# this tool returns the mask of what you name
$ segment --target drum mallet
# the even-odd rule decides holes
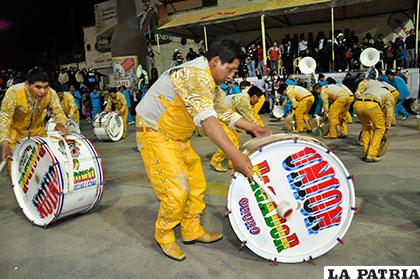
[[[281,218],[285,219],[290,216],[293,212],[293,209],[289,202],[285,201],[280,201],[278,198],[265,184],[255,173],[252,178],[253,180],[265,193],[277,206],[277,209],[276,207],[278,213]]]

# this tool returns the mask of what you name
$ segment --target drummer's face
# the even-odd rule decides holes
[[[250,97],[250,101],[252,107],[253,106],[260,100],[261,96],[253,95],[254,96]]]
[[[49,83],[47,82],[43,82],[39,81],[31,84],[27,83],[29,92],[32,96],[37,98],[42,99],[47,93],[49,89]]]
[[[240,60],[235,58],[232,63],[222,63],[221,59],[217,56],[210,60],[210,67],[212,75],[217,84],[219,85],[224,82],[228,78],[232,80],[236,71],[237,70],[240,63]]]

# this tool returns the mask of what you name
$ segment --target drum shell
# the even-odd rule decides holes
[[[102,141],[114,141],[114,142],[118,141],[122,138],[124,126],[123,128],[123,121],[121,116],[114,112],[108,113],[101,113],[97,115],[93,124],[94,126],[94,133],[97,138]],[[118,125],[115,127],[110,127],[113,125]],[[116,122],[117,123],[109,124],[112,122]]]
[[[104,188],[102,160],[90,141],[80,135],[74,133],[45,137],[32,137],[22,140],[16,147],[11,170],[15,196],[26,217],[36,225],[45,226],[57,220],[73,214],[87,212],[97,205],[101,200]],[[37,154],[36,159],[27,156],[27,154]]]

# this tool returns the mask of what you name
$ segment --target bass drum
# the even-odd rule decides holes
[[[294,212],[286,219],[280,218],[275,205],[255,182],[250,183],[246,177],[239,173],[234,173],[229,190],[227,206],[231,225],[239,240],[252,251],[259,256],[272,261],[288,263],[294,263],[311,260],[328,252],[342,241],[351,223],[355,209],[355,196],[352,177],[338,157],[329,149],[314,138],[285,134],[279,134],[263,138],[251,140],[244,145],[249,155],[255,171],[281,202],[286,202],[292,206]]]
[[[96,116],[94,123],[93,122],[94,128],[94,133],[97,138],[102,141],[113,141],[115,142],[120,140],[123,134],[123,122],[122,118],[118,113],[114,112],[107,113],[103,112]]]
[[[104,189],[104,178],[102,160],[92,143],[81,135],[74,133],[66,134],[54,133],[45,138],[39,137],[27,137],[16,146],[11,167],[12,181],[16,198],[26,217],[36,225],[45,226],[57,220],[70,215],[87,212],[100,203]]]
[[[67,120],[66,127],[71,133],[76,133],[80,134],[80,128],[78,123],[73,119],[68,118],[70,119]],[[54,133],[56,133],[55,128],[56,124],[53,118],[50,118],[46,125],[46,128],[47,134]]]
[[[281,106],[274,106],[272,110],[272,114],[275,118],[279,119],[284,117],[284,108]]]

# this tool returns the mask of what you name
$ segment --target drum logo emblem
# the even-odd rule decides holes
[[[21,175],[19,179],[19,184],[22,188],[24,193],[27,193],[28,189],[28,184],[32,177],[37,166],[39,161],[43,158],[46,152],[44,148],[40,143],[35,146],[28,146],[24,151],[19,163],[19,171]]]
[[[240,211],[242,218],[243,221],[245,221],[245,225],[247,229],[252,235],[256,235],[260,233],[260,228],[257,226],[255,221],[251,213],[249,205],[249,200],[246,198],[242,198],[239,202],[240,207]]]
[[[314,148],[306,147],[304,149],[286,158],[283,162],[283,168],[288,172],[287,179],[296,199],[304,204],[300,210],[305,219],[305,226],[310,234],[316,234],[321,231],[340,224],[342,212],[343,210],[341,206],[342,200],[342,194],[339,189],[340,183],[336,176],[335,170],[329,164]]]
[[[299,240],[297,234],[292,232],[288,225],[286,224],[286,220],[280,217],[276,212],[276,205],[268,200],[268,198],[261,188],[255,183],[251,183],[250,185],[264,219],[267,227],[270,231],[270,235],[276,248],[279,253],[284,250],[291,248],[299,244]],[[266,160],[255,167],[258,174],[261,175],[262,180],[269,186],[270,180],[268,175],[270,172],[270,168]],[[271,189],[273,187],[267,186]]]

